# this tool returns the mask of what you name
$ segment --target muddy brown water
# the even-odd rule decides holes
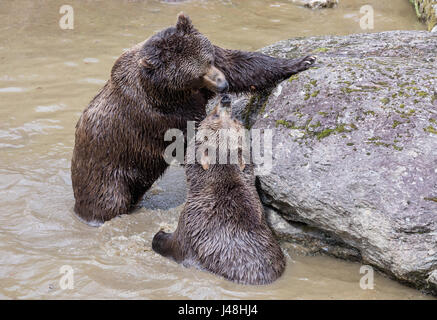
[[[341,0],[338,9],[313,11],[296,6],[290,1],[188,1],[178,4],[153,1],[70,1],[74,11],[74,30],[62,30],[59,26],[59,9],[66,1],[4,1],[0,2],[0,283],[0,298],[68,298],[223,299],[343,299],[420,299],[429,297],[376,273],[374,290],[360,289],[360,265],[326,257],[303,257],[292,253],[288,256],[286,273],[276,283],[265,286],[241,286],[207,273],[182,267],[151,252],[151,239],[160,227],[174,230],[185,196],[184,171],[180,168],[172,168],[148,193],[133,214],[115,219],[98,228],[92,228],[78,221],[72,211],[74,201],[71,187],[70,168],[75,126],[81,112],[108,78],[111,67],[123,50],[147,38],[154,32],[174,23],[176,14],[182,10],[189,14],[197,27],[215,43],[224,47],[254,50],[279,40],[297,36],[358,33],[363,31],[359,28],[360,6],[371,3],[375,11],[375,31],[402,29],[426,29],[417,20],[407,0],[378,1]],[[64,265],[73,269],[74,289],[62,289],[60,269]]]

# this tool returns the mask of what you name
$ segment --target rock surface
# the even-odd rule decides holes
[[[310,253],[324,252],[337,257],[361,261],[403,282],[437,295],[437,56],[437,34],[417,31],[391,32],[334,37],[300,38],[279,42],[262,50],[266,54],[290,58],[310,54],[318,54],[318,65],[283,82],[272,92],[250,97],[240,96],[235,99],[234,112],[248,127],[273,129],[273,168],[271,174],[259,177],[259,188],[271,225],[283,240],[303,248]]]
[[[327,8],[331,8],[337,5],[338,4],[338,0],[293,0],[293,2],[298,4],[312,9]]]

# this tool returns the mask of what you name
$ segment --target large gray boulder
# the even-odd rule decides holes
[[[308,248],[311,253],[320,252],[368,264],[403,282],[437,295],[437,35],[433,33],[413,31],[409,32],[390,32],[334,37],[301,38],[281,41],[260,51],[271,55],[291,58],[313,53],[318,55],[318,65],[283,82],[273,91],[250,97],[237,97],[235,112],[249,127],[273,129],[273,168],[270,174],[259,177],[259,189],[273,228],[284,241]]]

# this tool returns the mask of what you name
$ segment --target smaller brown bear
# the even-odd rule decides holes
[[[216,162],[212,161],[212,156],[207,154],[205,144],[211,144],[211,140],[195,141],[195,152],[200,154],[200,163],[186,164],[186,170],[188,190],[187,201],[179,219],[178,227],[174,233],[167,233],[161,230],[153,238],[152,247],[155,252],[188,266],[195,266],[239,283],[257,285],[271,283],[281,276],[285,267],[285,258],[264,217],[263,208],[256,190],[253,164],[244,163],[240,144],[237,161],[219,165],[218,155],[222,150],[216,153]],[[199,130],[207,130],[217,137],[220,130],[225,128],[240,132],[245,129],[242,124],[230,117],[230,98],[225,94],[220,102],[207,118],[200,123]],[[235,148],[234,144],[229,148]]]

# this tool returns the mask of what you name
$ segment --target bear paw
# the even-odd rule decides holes
[[[290,70],[291,74],[295,74],[308,69],[314,64],[317,58],[315,57],[317,56],[307,56],[305,57],[300,59],[292,60],[293,63]]]

